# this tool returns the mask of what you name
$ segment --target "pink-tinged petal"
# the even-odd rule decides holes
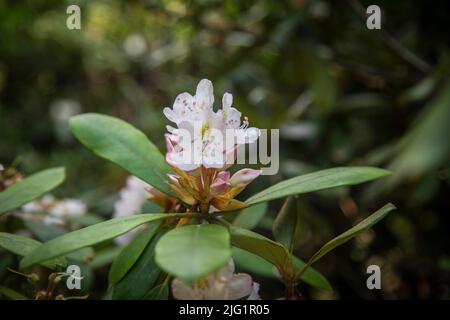
[[[175,146],[175,144],[172,138],[173,136],[169,134],[164,134],[166,142],[167,153],[171,153],[174,152]]]
[[[226,171],[221,171],[217,174],[216,179],[220,179],[226,181],[228,181],[229,180],[231,175],[230,176],[230,172]]]
[[[259,293],[260,285],[258,283],[254,282],[253,281],[252,289],[251,293],[247,300],[261,300],[261,296],[260,298]]]
[[[239,147],[238,145],[234,145],[233,147],[225,152],[225,165],[223,169],[226,169],[232,166],[235,162],[237,157],[238,147]]]
[[[194,287],[189,285],[183,281],[177,278],[175,278],[172,282],[171,287],[173,296],[178,300],[198,300],[202,299],[202,295],[194,289]]]
[[[167,174],[167,175],[172,183],[178,186],[180,186],[179,183],[178,178],[180,178],[176,175],[172,174]]]
[[[233,187],[241,188],[246,186],[249,184],[261,174],[262,170],[257,170],[248,168],[237,171],[232,177],[231,176],[230,182]]]
[[[197,106],[200,110],[203,110],[207,109],[212,108],[214,102],[213,87],[212,83],[210,80],[206,79],[202,79],[198,84],[195,97]]]
[[[237,274],[233,276],[229,283],[228,292],[228,299],[233,300],[241,299],[242,298],[250,295],[252,291],[252,284],[253,282],[251,276],[247,274],[243,273],[239,274]]]
[[[212,195],[216,195],[224,193],[228,190],[231,185],[229,181],[229,176],[228,179],[224,179],[216,178],[214,182],[211,184],[210,189]]]

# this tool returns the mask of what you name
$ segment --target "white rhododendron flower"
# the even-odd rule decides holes
[[[143,206],[145,202],[149,197],[149,193],[147,190],[151,186],[140,179],[134,176],[129,176],[127,179],[126,185],[120,192],[118,201],[115,203],[113,217],[114,218],[136,214],[141,212]],[[139,228],[130,232],[119,237],[115,238],[116,243],[123,245],[127,244],[136,234],[140,230]]]
[[[166,136],[168,148],[166,159],[170,165],[185,171],[191,171],[200,167],[222,169],[233,162],[237,145],[255,142],[260,135],[260,130],[256,128],[248,128],[249,123],[246,117],[241,122],[241,114],[236,108],[232,107],[233,99],[231,94],[225,93],[222,100],[222,108],[214,112],[213,107],[214,99],[212,82],[203,78],[198,84],[195,96],[192,96],[188,93],[183,93],[177,96],[172,108],[165,108],[164,113],[168,119],[176,124],[176,128],[169,126],[167,128],[169,132]]]
[[[253,281],[250,275],[243,273],[234,274],[234,263],[231,259],[228,264],[224,267],[193,284],[189,284],[180,279],[176,278],[172,281],[172,292],[175,298],[179,300],[234,300],[241,299],[246,297],[250,300],[260,300],[258,293],[259,285]]]
[[[39,199],[26,204],[22,207],[22,211],[25,215],[26,218],[31,217],[35,213],[44,213],[47,215],[43,218],[43,222],[49,225],[63,225],[69,217],[79,216],[83,215],[87,213],[87,208],[85,203],[77,199],[73,199],[69,198],[65,199],[58,199],[51,195],[47,195]]]
[[[127,179],[126,185],[120,192],[118,201],[115,204],[114,209],[113,218],[141,213],[144,203],[148,200],[153,202],[166,210],[164,211],[169,211],[176,200],[165,195],[150,185],[135,176],[129,176]],[[138,228],[130,232],[115,239],[118,244],[123,245],[127,244],[142,228]]]

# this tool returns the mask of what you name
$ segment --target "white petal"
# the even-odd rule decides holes
[[[250,275],[242,273],[243,274],[238,274],[234,275],[229,283],[229,294],[228,298],[231,300],[235,300],[240,299],[251,294],[252,288],[252,279]]]
[[[167,107],[163,109],[163,112],[165,116],[166,116],[168,120],[176,123],[180,120],[179,119],[175,112],[171,109]]]
[[[183,281],[177,278],[172,281],[172,293],[175,298],[179,300],[198,300],[202,299],[202,296],[197,293],[192,286],[191,286],[187,284]]]
[[[213,86],[211,81],[207,79],[202,79],[197,86],[196,95],[195,95],[197,107],[201,110],[212,108],[214,102],[213,87]]]
[[[222,107],[224,111],[228,111],[228,110],[232,105],[233,101],[233,97],[232,94],[228,93],[226,93],[223,95],[222,102]]]
[[[250,295],[247,300],[261,300],[261,297],[259,295],[259,291],[260,285],[258,283],[254,282],[253,283],[252,290]]]

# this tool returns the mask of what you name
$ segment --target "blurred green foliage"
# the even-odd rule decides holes
[[[450,294],[448,260],[450,240],[448,236],[450,155],[449,127],[450,121],[450,54],[448,28],[449,3],[445,1],[376,1],[382,9],[382,30],[367,30],[362,9],[373,3],[352,1],[265,0],[251,1],[216,0],[188,1],[173,0],[93,1],[14,1],[0,0],[0,163],[8,165],[20,156],[19,170],[26,175],[47,167],[66,165],[68,180],[55,194],[81,198],[89,203],[90,211],[109,216],[118,189],[123,185],[125,172],[93,155],[72,137],[67,125],[70,116],[83,112],[100,112],[125,119],[144,131],[153,142],[164,152],[163,132],[168,121],[162,116],[162,108],[171,105],[176,95],[183,91],[193,92],[199,79],[208,77],[215,84],[216,101],[225,90],[234,94],[236,104],[253,125],[263,128],[281,128],[281,167],[278,175],[258,179],[247,195],[284,178],[323,168],[340,165],[377,165],[394,171],[392,178],[361,188],[345,188],[299,197],[300,221],[295,248],[301,247],[298,257],[307,257],[325,242],[357,222],[367,213],[391,200],[400,209],[379,226],[320,262],[316,267],[327,275],[336,290],[331,294],[304,287],[303,294],[313,298],[433,298],[448,299]],[[376,292],[365,289],[366,267],[370,264],[379,264],[383,272],[382,290]],[[68,30],[66,9],[72,3],[81,7],[81,30]],[[283,203],[274,203],[257,228],[269,234],[275,214]],[[281,290],[276,282],[260,278],[263,287]],[[105,282],[106,272],[99,272],[99,283]],[[0,277],[6,277],[4,270],[0,265]],[[98,291],[93,296],[102,297],[104,292]]]

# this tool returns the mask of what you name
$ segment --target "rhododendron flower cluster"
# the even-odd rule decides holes
[[[176,173],[169,175],[171,189],[182,202],[190,206],[192,210],[207,213],[213,208],[223,211],[242,209],[245,205],[234,198],[251,182],[261,174],[261,170],[243,169],[237,172],[232,177],[227,170],[235,161],[238,147],[243,144],[256,142],[260,134],[260,130],[249,126],[248,118],[241,121],[241,114],[236,108],[232,107],[233,99],[231,94],[225,93],[222,100],[222,109],[214,111],[213,106],[214,102],[213,87],[211,81],[203,79],[198,84],[195,96],[185,92],[177,96],[172,108],[165,108],[164,113],[168,119],[176,124],[176,128],[169,126],[166,136],[167,148],[166,160]]]

